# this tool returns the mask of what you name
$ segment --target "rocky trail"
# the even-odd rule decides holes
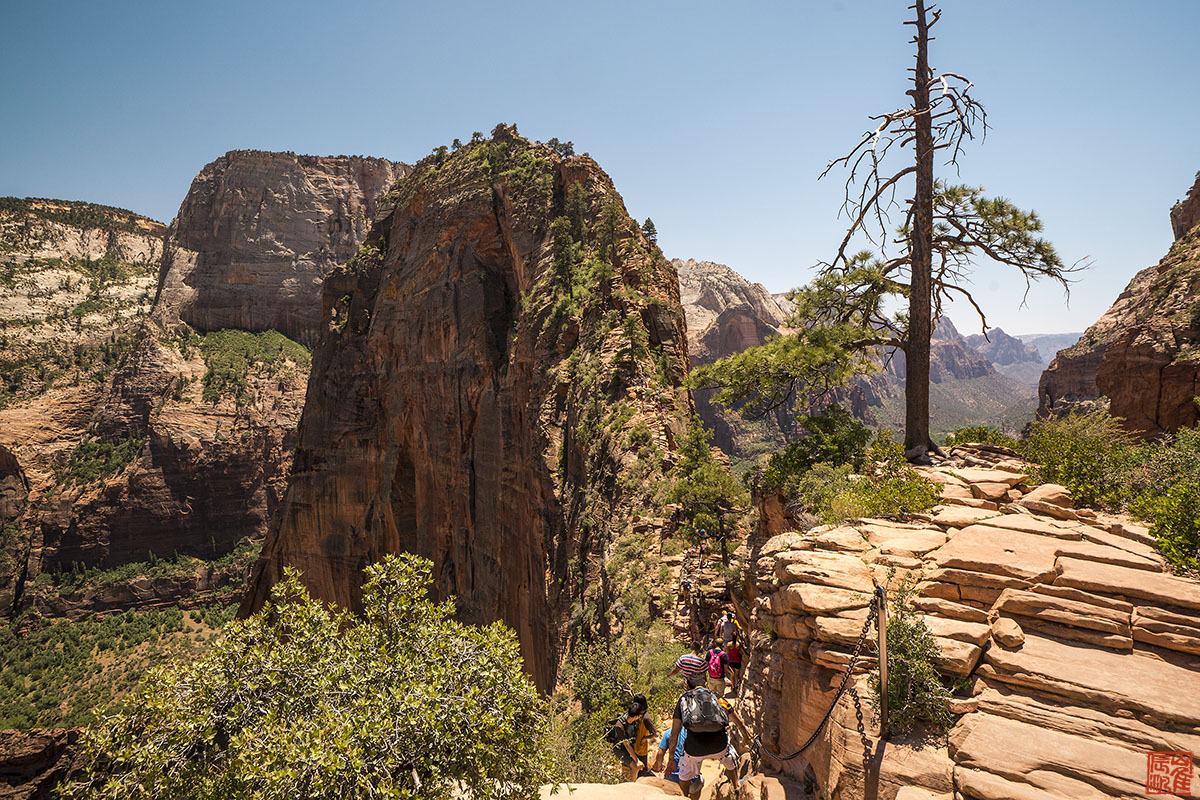
[[[943,505],[906,522],[872,518],[800,532],[787,530],[787,515],[764,516],[764,537],[749,543],[746,589],[734,596],[741,623],[749,634],[751,655],[735,704],[764,743],[739,794],[740,798],[877,798],[881,800],[1062,800],[1145,796],[1148,781],[1156,780],[1151,753],[1200,750],[1200,582],[1171,574],[1144,527],[1125,517],[1075,509],[1068,491],[1054,484],[1033,485],[1026,465],[1001,448],[968,445],[922,473],[942,486]],[[895,586],[907,575],[917,581],[912,603],[938,644],[938,671],[960,683],[951,707],[958,718],[948,736],[880,735],[880,719],[869,706],[868,674],[877,664],[871,647],[851,666],[850,653],[869,613],[875,582]],[[673,612],[677,634],[686,639],[703,623],[727,595],[716,571],[698,570],[694,552],[676,557],[678,571],[695,583]],[[678,787],[653,778],[634,784],[571,787],[575,798],[636,798],[678,795]],[[831,719],[808,752],[785,762],[774,761],[766,751],[793,751],[816,728],[833,703]],[[848,666],[864,717],[859,731],[852,693],[836,696],[835,690]],[[713,774],[703,798],[733,797],[732,787]],[[1167,780],[1193,779],[1175,772]]]

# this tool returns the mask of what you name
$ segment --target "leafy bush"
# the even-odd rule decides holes
[[[401,555],[367,568],[361,618],[328,608],[308,595],[294,570],[288,572],[263,611],[226,629],[225,638],[196,662],[156,669],[142,682],[124,711],[84,735],[82,776],[63,790],[65,798],[204,798],[227,797],[320,798],[448,798],[462,794],[477,798],[526,797],[550,778],[551,765],[542,746],[545,704],[522,670],[515,634],[499,623],[479,628],[454,621],[454,604],[428,601],[432,565],[419,557]]]
[[[763,469],[747,473],[747,482],[754,487],[765,490],[788,490],[805,473],[818,463],[835,466],[850,465],[855,469],[861,469],[867,446],[871,438],[871,432],[848,411],[835,404],[827,407],[821,415],[806,415],[798,417],[798,424],[807,433],[799,440],[791,443],[781,451],[772,455]]]
[[[272,375],[284,359],[306,368],[311,364],[311,352],[302,345],[273,330],[256,333],[231,329],[223,329],[203,335],[201,349],[207,370],[202,379],[204,402],[215,403],[222,397],[233,397],[240,400],[246,396],[249,386],[247,379],[250,372],[260,364],[267,365],[267,373]]]
[[[825,523],[837,523],[864,517],[903,517],[928,510],[940,501],[940,489],[909,466],[904,457],[902,446],[892,441],[888,432],[880,432],[871,447],[864,455],[864,468],[862,474],[855,474],[850,463],[835,467],[828,464],[816,464],[795,483],[794,505],[801,511],[814,515]]]
[[[1127,473],[1133,452],[1132,441],[1117,419],[1102,411],[1038,420],[1031,425],[1017,449],[1028,459],[1037,465],[1036,476],[1039,481],[1057,483],[1068,488],[1076,502],[1113,510],[1120,510],[1126,498]]]
[[[916,577],[908,575],[889,591],[887,630],[888,704],[888,726],[894,732],[908,732],[920,726],[929,726],[943,734],[955,723],[948,704],[952,691],[944,682],[934,666],[940,652],[936,641],[928,629],[921,614],[912,608],[911,601],[915,593]],[[878,670],[871,672],[872,706],[878,711],[881,706],[881,682]],[[887,583],[892,584],[892,572]]]
[[[979,444],[991,444],[1017,450],[1018,442],[1012,436],[984,425],[960,427],[947,437],[947,445],[972,443]]]
[[[1151,521],[1150,533],[1156,540],[1159,548],[1166,559],[1176,566],[1193,571],[1200,571],[1200,483],[1187,482],[1171,487],[1165,496],[1139,498],[1139,505],[1143,516]]]

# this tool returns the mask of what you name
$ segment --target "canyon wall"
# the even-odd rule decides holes
[[[16,392],[0,413],[0,444],[15,460],[25,486],[20,512],[5,520],[13,532],[0,573],[0,606],[10,613],[32,606],[50,614],[183,602],[195,592],[235,592],[245,577],[224,569],[181,572],[170,580],[100,592],[78,591],[65,600],[56,575],[81,568],[104,569],[184,555],[214,560],[250,541],[261,541],[286,485],[311,359],[307,348],[268,327],[277,324],[310,341],[320,313],[319,285],[330,269],[356,252],[380,197],[406,166],[378,159],[235,151],[208,165],[196,178],[171,229],[116,209],[35,200],[2,216],[5,247],[0,257],[16,284],[4,299],[6,346],[24,357],[10,383],[23,385],[48,373],[34,359],[58,346],[61,364],[37,391]],[[15,478],[5,478],[5,497],[15,497]]]
[[[605,623],[621,570],[637,566],[627,558],[605,571],[610,542],[632,533],[635,520],[652,512],[691,404],[684,382],[688,367],[685,332],[675,271],[629,217],[610,180],[588,156],[568,157],[517,136],[515,129],[499,125],[492,139],[423,160],[392,192],[358,256],[326,278],[323,294],[325,329],[314,363],[295,460],[284,503],[273,522],[243,613],[260,607],[285,566],[299,567],[316,596],[353,608],[359,602],[363,567],[389,553],[414,552],[432,559],[437,597],[455,595],[461,618],[479,623],[501,618],[517,631],[527,668],[541,688],[553,687],[559,648],[571,616],[577,624]],[[645,560],[655,542],[637,536],[629,550]]]
[[[155,317],[167,325],[181,319],[199,332],[230,328],[252,331],[277,330],[295,340],[311,344],[320,328],[320,286],[326,274],[355,254],[375,215],[379,198],[400,177],[408,173],[408,166],[383,159],[357,156],[322,157],[236,149],[205,166],[194,180],[168,233]]]
[[[1099,397],[1108,397],[1110,413],[1124,419],[1128,430],[1148,437],[1195,425],[1200,419],[1200,409],[1194,399],[1200,394],[1200,230],[1198,214],[1200,177],[1185,200],[1172,210],[1171,219],[1176,238],[1167,255],[1156,265],[1138,272],[1106,313],[1071,347],[1060,351],[1039,382],[1039,415],[1053,415],[1094,407]]]

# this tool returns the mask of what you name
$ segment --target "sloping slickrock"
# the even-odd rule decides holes
[[[871,592],[873,588],[870,571],[861,559],[853,555],[846,555],[838,553],[793,551],[777,558],[775,570],[780,583],[785,585],[800,582],[814,583],[862,592]]]
[[[1047,483],[1036,486],[1024,496],[1023,501],[1036,501],[1071,509],[1074,504],[1069,491],[1062,485]]]
[[[1078,799],[1138,796],[1144,789],[1144,784],[1137,783],[1131,776],[1144,775],[1146,758],[1144,753],[1082,738],[984,713],[967,716],[951,734],[951,752],[960,768],[983,770],[1017,784],[1025,784],[1047,793],[1052,797]]]
[[[1131,633],[1130,614],[1098,607],[1081,602],[1042,594],[1036,592],[1006,589],[993,606],[996,611],[1049,621],[1080,628],[1127,636]]]
[[[1053,584],[1108,595],[1152,601],[1160,605],[1181,607],[1200,611],[1200,584],[1167,575],[1140,570],[1130,570],[1115,565],[1062,557],[1057,563],[1058,576]]]
[[[1014,487],[1028,479],[1028,475],[1001,470],[972,467],[963,467],[950,470],[950,474],[968,484],[989,483],[1002,484],[1009,488]]]
[[[868,608],[843,609],[833,601],[821,612],[806,610],[798,600],[804,592],[831,598],[856,583],[859,603],[867,598],[865,566],[880,581],[895,580],[887,565],[898,563],[918,580],[912,606],[920,611],[938,649],[935,665],[942,674],[967,679],[972,697],[956,697],[950,709],[961,716],[946,750],[933,744],[931,768],[945,752],[953,764],[953,796],[958,800],[1065,800],[1143,796],[1147,751],[1156,750],[1200,751],[1200,582],[1165,574],[1164,563],[1141,527],[1121,517],[1066,509],[1069,498],[1057,487],[1027,491],[1021,464],[1013,464],[1013,484],[982,480],[998,470],[948,469],[974,482],[1005,486],[1005,513],[990,514],[963,506],[938,508],[925,522],[896,523],[872,519],[846,525],[821,542],[819,533],[802,537],[754,564],[757,576],[769,570],[795,599],[788,610],[778,590],[767,604],[776,628],[809,631],[818,641],[773,640],[768,651],[793,666],[792,679],[781,684],[748,673],[742,696],[762,709],[778,709],[756,718],[766,740],[796,745],[819,721],[862,627]],[[863,716],[873,762],[864,768],[852,698],[846,696],[833,710],[830,725],[807,759],[776,766],[794,778],[812,777],[821,796],[836,800],[869,797],[892,800],[903,786],[922,796],[948,794],[935,769],[902,769],[875,740],[877,720]],[[931,550],[911,549],[919,558],[895,549],[906,542],[927,545],[943,535],[946,543]],[[860,658],[852,678],[861,695],[871,662]],[[839,541],[848,547],[836,554],[801,548],[838,547]],[[864,533],[871,548],[862,550],[853,534]],[[818,682],[821,696],[804,687],[804,679]],[[762,580],[746,582],[751,594]],[[933,536],[929,524],[945,527]],[[1081,519],[1062,519],[1065,510]]]
[[[859,608],[865,608],[870,601],[871,595],[867,593],[852,591],[824,586],[807,584],[792,584],[781,590],[785,612],[816,615],[836,613]]]
[[[1200,725],[1200,692],[1189,692],[1185,688],[1199,685],[1196,671],[1159,659],[1137,655],[1126,655],[1082,644],[1066,642],[1040,637],[1027,637],[1025,644],[1019,651],[1006,651],[994,648],[988,650],[978,672],[995,681],[1027,687],[1063,697],[1070,701],[1107,709],[1139,712],[1155,720],[1191,725]]]
[[[937,509],[931,520],[936,524],[956,528],[961,528],[999,515],[998,511],[983,509],[976,509],[962,506],[956,507],[952,506]]]

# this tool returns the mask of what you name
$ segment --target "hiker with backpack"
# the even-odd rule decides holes
[[[706,662],[709,688],[720,697],[724,695],[726,688],[726,672],[730,662],[727,655],[720,644],[716,644],[713,648],[707,651]],[[734,687],[736,690],[736,677],[734,677]]]
[[[704,687],[704,674],[689,675],[689,689],[681,695],[674,709],[670,739],[668,743],[669,760],[667,772],[678,770],[680,788],[685,796],[690,796],[692,783],[700,774],[702,762],[709,759],[718,760],[732,783],[736,794],[739,787],[737,764],[737,753],[727,734],[731,716],[714,692]],[[684,730],[688,733],[683,741],[682,757],[678,759],[675,751]]]
[[[626,712],[613,720],[610,724],[606,739],[613,744],[613,752],[622,763],[622,777],[624,781],[636,781],[642,770],[648,767],[649,742],[658,732],[652,721],[646,716],[647,704],[645,696],[638,694],[628,703]]]

